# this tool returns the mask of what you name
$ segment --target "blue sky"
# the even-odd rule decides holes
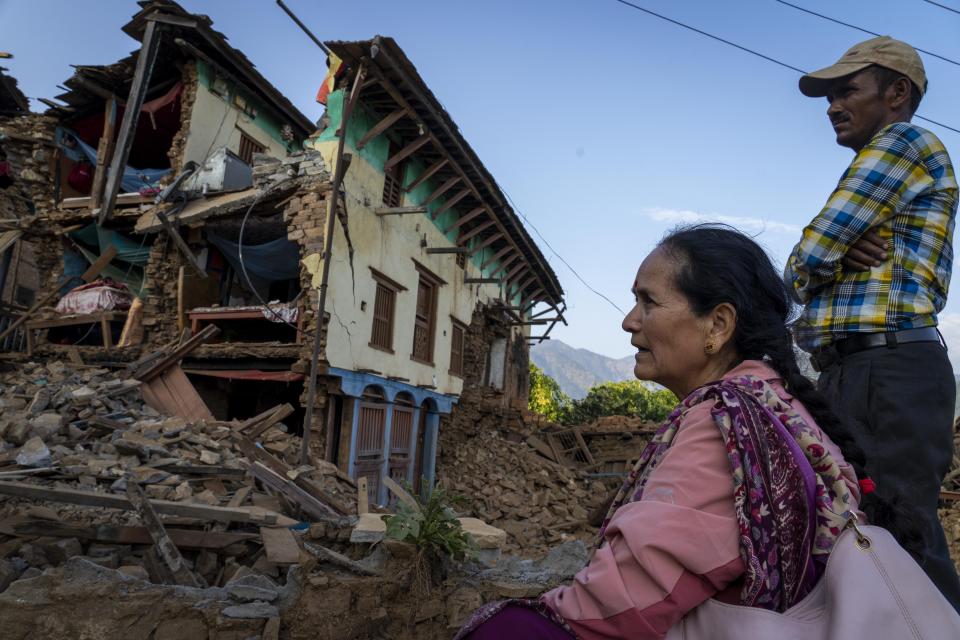
[[[754,234],[780,264],[803,227],[818,211],[853,155],[836,145],[825,115],[826,101],[804,98],[796,88],[798,74],[609,0],[552,1],[353,0],[339,3],[290,0],[286,2],[321,39],[365,39],[375,34],[394,36],[518,208],[587,282],[626,310],[631,303],[629,289],[636,267],[663,234],[678,222],[720,218]],[[54,97],[73,64],[112,63],[138,46],[119,29],[138,8],[133,0],[0,0],[0,49],[17,57],[3,61],[29,97]],[[768,0],[731,2],[636,0],[638,4],[807,70],[831,64],[851,45],[870,36]],[[324,56],[271,0],[182,1],[187,10],[209,14],[215,26],[312,120],[323,111],[312,99],[325,70]],[[960,16],[919,0],[796,0],[796,4],[960,61]],[[589,291],[538,237],[539,244],[567,290],[569,327],[558,326],[553,335],[572,345],[618,358],[632,351],[620,327],[621,313]],[[918,113],[960,128],[960,66],[923,56],[931,86]],[[956,355],[960,355],[960,293],[955,286],[941,323]],[[960,163],[960,134],[931,127]],[[960,10],[960,0],[941,1]]]

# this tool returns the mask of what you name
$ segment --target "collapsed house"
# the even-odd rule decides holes
[[[287,424],[296,431],[310,413],[309,454],[334,464],[351,477],[364,479],[371,503],[388,502],[384,478],[408,482],[418,491],[435,480],[440,425],[470,398],[517,412],[527,405],[528,342],[543,338],[563,316],[563,289],[499,187],[399,46],[391,38],[330,43],[334,89],[327,97],[327,111],[317,130],[204,16],[190,14],[170,0],[141,1],[141,10],[122,29],[143,44],[139,50],[111,66],[80,66],[44,115],[5,110],[0,117],[0,142],[8,178],[0,190],[3,213],[0,343],[4,359],[54,358],[118,368],[215,324],[219,335],[187,353],[179,366],[143,392],[154,409],[194,420],[246,419],[283,402],[295,408]],[[316,392],[311,403],[311,359],[318,326],[321,330]],[[320,290],[326,292],[322,323],[317,322]],[[324,250],[332,256],[324,270]]]

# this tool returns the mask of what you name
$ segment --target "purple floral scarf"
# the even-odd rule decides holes
[[[723,436],[733,477],[735,510],[740,530],[740,552],[745,568],[742,604],[781,612],[800,601],[814,587],[822,572],[827,557],[851,512],[852,499],[836,461],[831,457],[820,436],[765,380],[749,375],[708,384],[692,392],[668,418],[649,443],[613,501],[599,533],[598,547],[614,512],[625,503],[640,500],[648,478],[671,445],[688,409],[699,404],[712,401],[711,415]]]

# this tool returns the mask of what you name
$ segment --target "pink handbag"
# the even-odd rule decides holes
[[[711,599],[690,612],[667,633],[666,640],[853,640],[862,638],[872,640],[960,640],[960,617],[918,565],[884,528],[873,526],[857,526],[852,521],[839,537],[827,563],[824,575],[814,589],[801,601],[782,614],[758,608],[725,604]]]

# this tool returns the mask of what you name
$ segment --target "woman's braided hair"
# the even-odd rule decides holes
[[[866,478],[867,457],[851,427],[841,419],[810,379],[802,374],[788,324],[795,311],[785,285],[764,250],[749,237],[725,225],[701,224],[677,229],[668,234],[658,245],[678,263],[675,284],[687,299],[694,314],[702,317],[724,302],[733,305],[737,314],[733,345],[742,360],[765,360],[781,377],[786,387],[805,407],[820,427],[839,448],[860,479]],[[907,550],[917,554],[924,544],[924,516],[890,487],[878,486],[875,492],[862,496],[860,506],[872,523],[888,528]]]

